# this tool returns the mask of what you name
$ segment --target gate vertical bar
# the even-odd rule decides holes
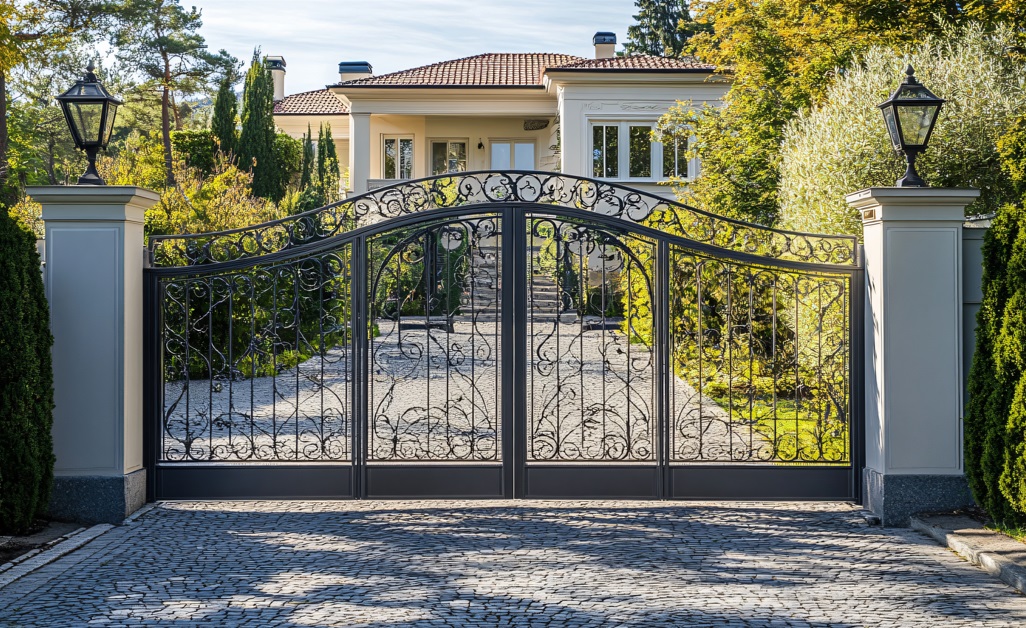
[[[143,431],[143,465],[147,469],[146,486],[146,502],[154,502],[157,498],[157,466],[162,408],[163,372],[161,366],[161,345],[160,338],[162,309],[159,294],[159,279],[156,274],[144,268],[143,289]]]
[[[352,331],[350,335],[350,341],[352,349],[352,362],[351,461],[353,469],[352,478],[352,496],[359,499],[367,495],[366,478],[366,447],[369,411],[368,390],[368,349],[370,306],[372,300],[368,294],[368,245],[366,236],[361,236],[352,241],[351,254],[352,258],[350,284],[351,318]]]
[[[513,446],[504,445],[504,451],[511,451],[510,463],[513,470],[513,497],[522,498],[526,495],[527,472],[526,468],[528,432],[526,405],[528,401],[526,380],[528,376],[527,333],[527,283],[530,279],[527,274],[527,258],[532,253],[528,250],[527,233],[528,220],[524,209],[514,206],[508,206],[503,227],[509,235],[504,244],[503,324],[504,328],[504,339],[509,338],[506,353],[512,357],[512,367],[504,370],[504,398],[509,399],[510,417],[504,417],[503,426],[509,436],[504,442]]]
[[[502,410],[500,419],[501,441],[501,457],[503,468],[502,491],[505,498],[510,499],[514,497],[519,483],[518,474],[519,464],[515,449],[515,434],[514,423],[518,405],[513,392],[516,385],[517,377],[514,359],[516,352],[514,347],[516,340],[513,286],[518,280],[514,273],[517,247],[516,240],[513,235],[517,221],[514,216],[516,209],[512,206],[507,206],[502,209],[500,228],[500,284],[499,306],[501,310],[501,336],[500,361],[497,367],[501,369],[500,389]]]
[[[669,389],[672,365],[670,359],[670,325],[669,300],[670,254],[668,241],[660,239],[657,243],[656,259],[654,266],[655,301],[657,305],[653,310],[653,340],[656,363],[657,380],[655,406],[657,426],[657,483],[655,494],[665,499],[669,496],[671,489],[669,465],[669,427],[671,423],[671,410],[669,404]]]
[[[851,497],[857,503],[862,503],[862,478],[865,459],[865,333],[866,289],[865,261],[863,246],[858,246],[857,251],[859,269],[851,274],[849,373],[850,417],[849,416],[851,441],[849,458],[852,472],[852,482]]]

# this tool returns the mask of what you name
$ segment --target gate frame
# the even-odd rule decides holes
[[[353,262],[351,300],[353,329],[366,330],[369,324],[367,238],[397,228],[475,213],[502,214],[503,233],[510,233],[512,242],[502,242],[503,273],[526,277],[526,246],[526,230],[509,228],[526,224],[527,212],[586,221],[614,231],[650,238],[657,247],[653,277],[658,306],[653,310],[655,374],[658,380],[654,414],[658,424],[654,490],[652,495],[619,495],[615,497],[763,499],[862,499],[861,473],[865,460],[864,409],[861,374],[864,369],[864,266],[861,246],[856,249],[856,261],[851,266],[770,258],[680,237],[620,217],[556,204],[497,199],[489,201],[403,214],[314,241],[257,256],[194,266],[159,268],[149,264],[144,272],[144,448],[148,501],[162,497],[159,461],[160,424],[163,413],[163,382],[160,351],[161,312],[159,278],[170,276],[200,276],[326,252],[350,242]],[[720,259],[798,271],[816,271],[850,275],[849,330],[849,465],[823,467],[835,471],[843,467],[850,476],[848,495],[788,495],[724,494],[714,480],[740,472],[761,474],[767,484],[779,486],[798,470],[809,473],[810,467],[776,467],[748,463],[695,465],[671,464],[668,414],[670,373],[669,320],[669,264],[671,244]],[[255,479],[268,486],[282,486],[282,475],[292,475],[294,482],[309,482],[303,472],[314,469],[349,470],[349,495],[316,492],[288,497],[363,497],[367,495],[368,361],[370,341],[362,333],[351,341],[354,372],[351,425],[351,459],[345,462],[277,463],[171,463],[179,469],[236,468],[249,478],[228,479],[229,484],[248,485]],[[510,305],[502,310],[504,351],[514,348],[513,367],[502,374],[503,414],[513,413],[502,418],[503,494],[486,497],[578,497],[582,495],[532,494],[529,490],[526,438],[514,438],[514,434],[526,435],[526,415],[517,399],[525,399],[526,363],[524,334],[516,343],[515,331],[524,327],[526,312],[526,281],[503,281],[502,300]],[[674,494],[675,478],[685,473],[711,481],[716,493]],[[557,173],[511,171],[507,173],[459,173],[463,175],[531,175],[541,177],[560,177],[645,194],[623,186]],[[721,221],[767,232],[790,233],[717,217]],[[333,205],[359,202],[363,198],[389,192],[387,187]],[[414,185],[429,180],[454,178],[450,175],[400,183],[392,188]],[[616,463],[594,463],[593,468],[616,469]],[[240,232],[270,224],[266,223],[223,233]],[[151,253],[155,242],[177,238],[170,236],[152,239]],[[654,468],[638,463],[631,468]],[[667,205],[681,205],[660,197]],[[208,237],[213,234],[196,234],[188,237]],[[307,212],[313,214],[333,206]]]

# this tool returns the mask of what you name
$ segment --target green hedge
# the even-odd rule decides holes
[[[52,343],[49,327],[49,312],[40,271],[40,260],[35,247],[35,236],[9,217],[5,208],[0,207],[0,532],[23,533],[30,529],[34,521],[46,512],[52,483],[54,459],[51,434],[53,401],[53,380],[50,350]]]
[[[983,247],[983,301],[977,317],[976,346],[969,377],[964,444],[966,474],[976,499],[994,520],[1005,525],[1026,525],[1026,117],[1020,117],[1012,129],[999,143],[1003,168],[1022,201],[1000,208],[985,237]]]

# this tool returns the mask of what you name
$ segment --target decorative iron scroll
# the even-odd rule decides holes
[[[150,239],[152,264],[159,267],[184,266],[231,261],[255,257],[318,241],[387,219],[432,209],[496,203],[539,203],[586,210],[648,226],[699,243],[770,258],[822,264],[853,265],[857,264],[857,240],[850,236],[805,234],[774,229],[721,217],[653,194],[612,183],[559,173],[518,171],[502,172],[485,171],[452,174],[401,183],[362,194],[328,206],[286,218],[243,228],[214,233],[154,236]]]
[[[352,358],[350,325],[352,302],[350,296],[351,244],[332,252],[225,273],[162,278],[160,343],[163,359],[163,404],[160,425],[160,460],[170,462],[276,462],[339,461],[350,460]]]

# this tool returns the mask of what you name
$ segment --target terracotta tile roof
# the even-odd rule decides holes
[[[419,67],[387,74],[348,81],[339,85],[352,86],[535,86],[542,85],[543,70],[585,60],[583,58],[571,55],[548,53],[488,53]]]
[[[322,89],[289,95],[274,104],[274,114],[279,115],[334,115],[347,114],[349,110],[327,89]]]
[[[692,57],[678,59],[646,55],[632,55],[630,56],[615,57],[600,59],[583,59],[578,61],[567,63],[557,67],[550,67],[551,70],[580,70],[601,71],[606,70],[629,71],[646,71],[650,70],[661,71],[712,71],[716,68],[711,65],[702,63]]]

